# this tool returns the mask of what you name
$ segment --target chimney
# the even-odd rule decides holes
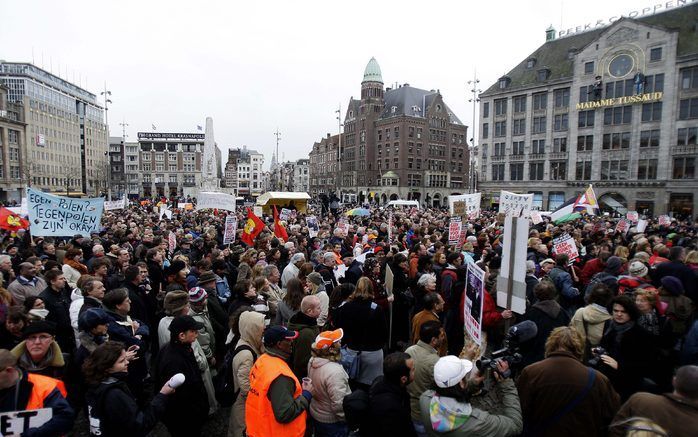
[[[555,40],[556,38],[556,32],[553,26],[551,24],[548,29],[545,32],[546,38],[546,42]]]
[[[329,133],[326,134],[328,139],[331,138],[331,134]]]

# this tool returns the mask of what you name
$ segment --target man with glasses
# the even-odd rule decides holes
[[[65,364],[61,349],[54,339],[56,331],[55,324],[45,321],[35,321],[27,326],[23,332],[24,341],[15,347],[11,352],[18,361],[18,366],[29,373],[42,375],[60,379],[62,377]]]
[[[66,391],[62,382],[53,378],[27,372],[18,367],[17,358],[7,350],[0,349],[0,413],[48,408],[52,410],[51,418],[39,426],[33,427],[28,430],[24,431],[22,435],[63,435],[71,431],[74,421],[74,412],[66,399]]]

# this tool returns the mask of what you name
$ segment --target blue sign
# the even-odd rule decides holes
[[[89,234],[93,232],[99,232],[104,203],[104,198],[77,199],[53,195],[28,188],[28,209],[31,234],[35,236],[72,236],[76,234]]]

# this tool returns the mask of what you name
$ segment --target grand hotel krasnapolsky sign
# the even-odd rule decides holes
[[[585,102],[576,104],[576,110],[585,110],[602,108],[612,106],[652,102],[661,100],[663,96],[663,92],[653,92],[651,93],[647,93],[636,95],[611,98]]]

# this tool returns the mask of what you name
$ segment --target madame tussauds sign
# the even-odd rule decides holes
[[[647,93],[636,95],[596,100],[576,104],[576,110],[583,110],[594,109],[612,106],[651,102],[662,100],[663,92],[654,92],[652,93]]]

